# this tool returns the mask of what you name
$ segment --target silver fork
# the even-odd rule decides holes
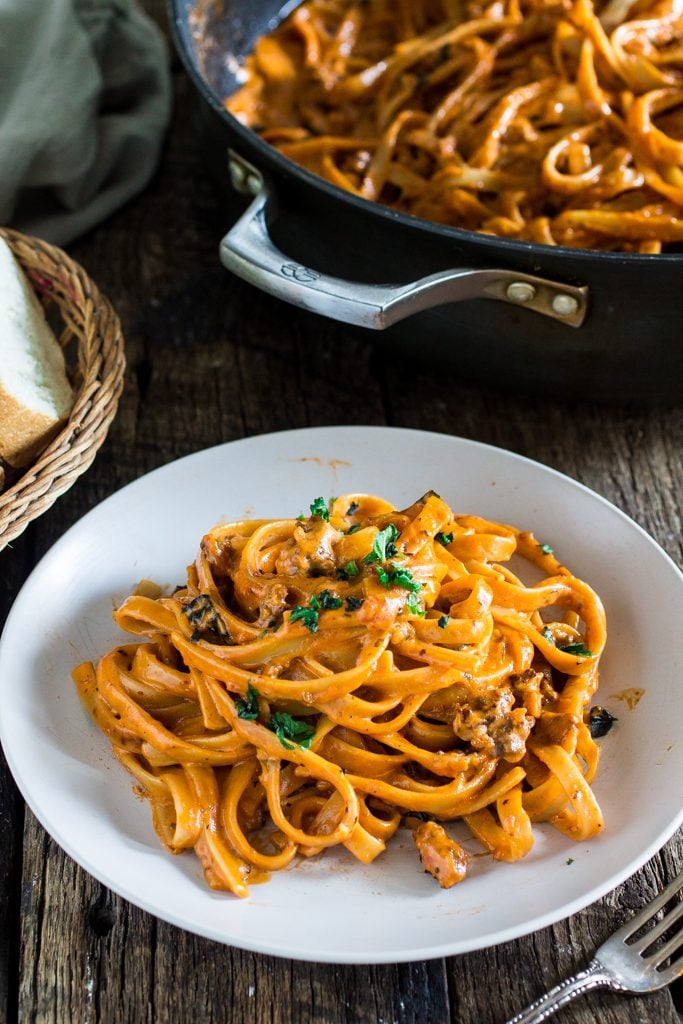
[[[653,944],[683,916],[683,900],[678,901],[657,923],[652,918],[683,889],[683,870],[671,884],[600,946],[585,969],[568,978],[509,1020],[505,1024],[539,1024],[579,995],[596,988],[605,987],[624,993],[644,993],[658,990],[683,975],[683,921],[673,936],[648,954]],[[680,950],[682,954],[666,965],[666,961]],[[634,938],[643,928],[648,928],[641,937]]]

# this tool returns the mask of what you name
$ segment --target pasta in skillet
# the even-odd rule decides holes
[[[224,104],[233,114],[294,161],[349,192],[432,221],[509,238],[574,247],[656,253],[683,240],[683,13],[677,0],[351,0],[306,0],[274,32],[259,39],[245,66],[245,82]]]
[[[430,492],[401,512],[379,497],[359,493],[312,502],[309,515],[291,519],[242,521],[217,526],[204,536],[184,585],[169,596],[131,595],[113,615],[121,629],[146,639],[118,646],[98,662],[78,665],[73,674],[84,704],[151,805],[156,833],[171,853],[194,848],[210,886],[246,896],[249,884],[293,862],[341,845],[365,864],[375,860],[401,826],[411,828],[422,865],[445,888],[463,879],[468,855],[443,825],[458,819],[494,858],[513,862],[532,849],[534,823],[547,822],[577,842],[597,835],[604,821],[590,785],[599,761],[587,710],[598,683],[598,664],[606,636],[604,611],[597,595],[558,561],[550,547],[529,533],[471,515],[456,515],[436,493]],[[514,555],[541,579],[527,585],[510,566]]]

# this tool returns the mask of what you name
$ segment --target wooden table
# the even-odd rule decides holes
[[[280,429],[331,424],[386,424],[440,431],[498,445],[554,467],[603,494],[649,531],[680,565],[683,555],[680,514],[683,417],[681,409],[645,411],[566,405],[540,396],[532,402],[462,385],[453,377],[383,358],[350,329],[285,307],[227,275],[215,257],[226,217],[204,175],[191,123],[191,90],[181,69],[175,66],[175,114],[158,175],[144,194],[70,249],[113,302],[122,319],[127,343],[127,378],[118,416],[94,465],[57,504],[2,553],[1,622],[35,562],[81,514],[127,482],[168,461],[213,444]],[[603,939],[682,865],[683,836],[680,832],[641,872],[597,903],[558,925],[488,950],[442,960],[377,967],[306,964],[252,954],[199,938],[159,921],[112,894],[69,859],[36,822],[23,803],[2,760],[0,778],[0,1022],[25,1021],[208,1024],[394,1024],[498,1024],[584,962]],[[664,991],[645,998],[627,998],[608,993],[592,993],[557,1015],[564,1024],[679,1024],[680,992]],[[163,20],[159,3],[147,5]]]

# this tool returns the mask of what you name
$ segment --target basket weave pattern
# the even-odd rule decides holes
[[[46,310],[52,303],[59,313],[63,328],[59,337],[60,343],[67,352],[67,369],[74,388],[75,402],[68,420],[34,463],[23,470],[20,478],[0,494],[0,550],[20,534],[30,522],[44,512],[89,467],[104,439],[116,411],[123,384],[125,364],[123,339],[119,320],[110,304],[80,266],[61,250],[45,242],[8,229],[0,229],[0,233],[29,278]],[[68,356],[75,349],[77,354],[70,363]]]

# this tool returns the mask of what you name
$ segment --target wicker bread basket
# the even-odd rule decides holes
[[[31,521],[43,513],[89,467],[104,439],[116,411],[122,388],[125,364],[123,339],[119,320],[109,303],[79,265],[58,248],[38,239],[1,227],[0,232],[34,287],[51,321],[65,353],[68,374],[74,389],[75,401],[69,419],[32,465],[27,466],[0,495],[0,550],[21,533]]]

